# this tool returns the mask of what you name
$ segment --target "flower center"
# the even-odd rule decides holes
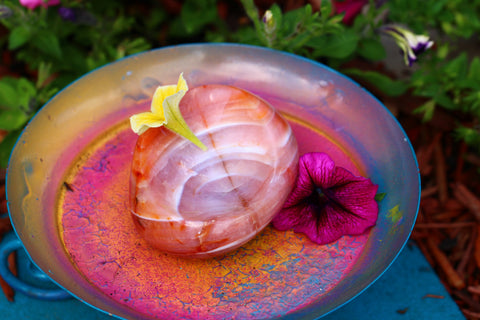
[[[313,191],[310,196],[306,199],[309,204],[314,206],[320,210],[326,205],[329,200],[327,196],[323,191],[321,188],[317,187]]]

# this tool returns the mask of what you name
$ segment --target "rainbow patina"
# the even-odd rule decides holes
[[[188,319],[262,318],[278,317],[308,305],[327,293],[339,283],[356,261],[367,241],[368,234],[354,237],[346,236],[332,244],[320,246],[310,241],[303,235],[288,231],[278,231],[269,227],[251,241],[239,249],[227,255],[210,259],[186,259],[161,253],[148,245],[135,229],[128,207],[128,193],[131,155],[137,137],[125,123],[89,146],[72,166],[59,195],[59,228],[65,248],[78,271],[92,284],[108,297],[135,310],[141,314],[167,319],[172,318]],[[361,166],[353,162],[341,147],[323,133],[286,114],[299,141],[300,152],[325,150],[336,161],[353,172],[361,175]]]

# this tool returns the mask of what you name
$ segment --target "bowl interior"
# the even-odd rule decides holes
[[[81,300],[103,311],[127,318],[134,317],[136,311],[110,300],[97,290],[76,270],[62,244],[61,234],[58,230],[57,216],[58,190],[64,183],[63,179],[80,152],[93,141],[138,111],[133,106],[149,100],[158,85],[175,83],[179,74],[183,71],[190,87],[217,83],[237,86],[257,94],[277,107],[300,119],[309,119],[311,125],[337,137],[339,143],[357,159],[364,174],[372,180],[386,196],[381,202],[377,226],[372,229],[362,254],[337,286],[316,301],[285,317],[315,318],[324,315],[352,299],[377,279],[394,260],[408,239],[416,218],[420,193],[418,167],[410,142],[396,120],[382,104],[353,81],[322,65],[297,56],[257,47],[225,44],[203,44],[171,47],[139,54],[108,65],[82,77],[54,97],[31,121],[19,139],[10,159],[7,183],[9,211],[15,230],[33,261],[57,283]]]

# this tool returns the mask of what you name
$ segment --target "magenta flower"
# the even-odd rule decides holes
[[[378,213],[378,205],[375,198],[378,187],[367,178],[356,176],[344,168],[336,166],[332,159],[326,153],[308,153],[299,158],[299,172],[294,188],[282,209],[274,218],[272,222],[275,228],[281,230],[292,229],[296,232],[305,233],[314,243],[323,244],[335,241],[344,235],[360,235],[376,224]]]
[[[353,21],[356,16],[360,13],[362,9],[368,2],[368,0],[343,0],[341,1],[337,0],[333,0],[332,3],[336,13],[338,14],[343,13],[345,14],[342,21],[345,24],[350,25]]]
[[[23,6],[28,8],[32,10],[38,7],[39,6],[47,7],[56,5],[60,4],[60,0],[47,0],[49,1],[41,0],[19,0],[20,4]]]

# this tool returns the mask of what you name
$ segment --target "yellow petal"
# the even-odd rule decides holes
[[[136,134],[141,134],[151,127],[159,127],[163,125],[170,130],[186,138],[203,150],[207,149],[205,145],[199,140],[187,125],[180,111],[179,106],[181,100],[188,90],[188,86],[183,76],[183,73],[181,73],[178,80],[177,85],[171,85],[161,86],[157,88],[152,98],[151,107],[151,112],[140,113],[131,117],[130,121],[132,129]]]
[[[164,86],[159,86],[156,90],[153,96],[151,104],[151,112],[158,115],[164,118],[163,102],[167,97],[172,95],[176,93],[177,91],[177,86],[173,85],[168,85]]]
[[[166,98],[164,102],[164,108],[165,116],[166,120],[165,127],[189,140],[204,151],[208,149],[195,135],[188,126],[183,117],[181,113],[179,108],[179,104],[186,92],[182,90],[175,94]]]
[[[176,91],[178,92],[182,90],[186,92],[189,89],[186,81],[183,76],[183,73],[181,73],[178,80]]]
[[[165,119],[162,114],[162,117],[160,117],[156,114],[149,112],[145,112],[143,113],[137,114],[130,117],[130,122],[132,130],[139,135],[146,131],[148,128],[155,127],[159,127],[165,124]]]

